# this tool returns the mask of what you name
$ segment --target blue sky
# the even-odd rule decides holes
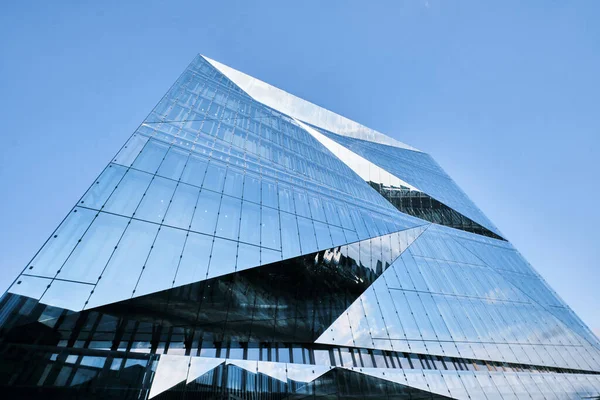
[[[385,2],[345,1],[241,1],[185,2],[169,1],[121,2],[117,1],[9,2],[0,14],[0,107],[2,143],[0,150],[0,218],[5,225],[0,231],[0,291],[4,291],[110,159],[196,54],[201,53],[432,154],[455,180],[591,328],[600,333],[600,300],[596,292],[600,281],[600,212],[595,203],[599,196],[600,96],[600,2],[516,1],[489,2],[467,1],[406,0]]]

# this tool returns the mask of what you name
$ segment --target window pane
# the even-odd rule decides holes
[[[307,254],[315,252],[318,250],[313,224],[311,220],[301,217],[297,217],[299,231],[302,254]]]
[[[144,265],[150,252],[151,248],[158,231],[158,225],[141,221],[133,220],[128,226],[118,246],[102,274],[102,278],[97,284],[86,308],[90,308],[130,298],[141,274]]]
[[[48,278],[44,278],[24,275],[20,275],[17,280],[8,290],[8,292],[25,296],[35,299],[39,299],[46,290],[52,281],[52,279]]]
[[[263,178],[262,183],[262,205],[274,208],[278,208],[277,192],[276,187],[276,183],[267,179]]]
[[[98,216],[92,223],[61,270],[58,278],[83,282],[95,283],[98,279],[117,243],[121,237],[127,225],[129,219],[101,212]]]
[[[239,199],[227,196],[223,196],[219,212],[216,235],[222,237],[234,240],[238,240],[240,222],[241,204],[241,200]]]
[[[346,229],[355,230],[354,225],[351,218],[346,206],[338,202],[336,202],[336,207],[340,218],[341,226]]]
[[[85,284],[58,280],[54,280],[44,295],[40,300],[40,303],[76,311],[82,310],[92,291],[95,285],[89,284]]]
[[[421,294],[409,291],[406,291],[405,294],[407,300],[410,305],[415,319],[420,331],[421,337],[425,340],[436,340],[436,336],[433,328],[430,322],[427,312],[422,303]],[[437,312],[437,306],[435,311]]]
[[[340,226],[341,222],[337,212],[336,208],[333,203],[332,200],[327,199],[323,199],[323,204],[326,215],[327,220],[330,225],[335,225]]]
[[[148,138],[135,133],[132,137],[114,159],[114,162],[126,166],[130,166],[132,162],[136,159],[140,152],[143,148],[148,140]]]
[[[316,232],[318,248],[322,250],[333,247],[333,245],[327,224],[318,221],[314,221],[315,232]]]
[[[390,290],[390,292],[404,330],[404,332],[408,340],[414,339],[419,340],[421,339],[419,329],[413,316],[411,312],[411,308],[406,299],[404,292],[400,290]]]
[[[346,243],[352,243],[360,240],[356,232],[351,230],[348,230],[344,229],[344,234],[346,238]]]
[[[246,173],[244,180],[243,196],[244,200],[253,202],[260,203],[261,195],[261,185],[260,178],[252,174]]]
[[[152,175],[142,172],[129,169],[126,174],[108,200],[104,208],[105,211],[126,216],[132,216],[139,204],[152,179]]]
[[[309,195],[309,202],[311,210],[312,219],[314,220],[325,221],[325,216],[320,198],[316,195]]]
[[[233,241],[217,238],[215,238],[212,251],[208,273],[208,278],[224,275],[235,271],[237,248],[237,243]]]
[[[172,286],[182,251],[186,235],[185,231],[164,226],[161,227],[135,291],[135,297],[159,291]]]
[[[157,174],[171,179],[178,180],[181,176],[182,172],[184,168],[189,155],[189,153],[172,147],[167,153],[164,160],[161,165],[157,173]]]
[[[258,266],[260,265],[260,247],[256,246],[248,245],[243,243],[239,243],[238,249],[237,264],[236,271],[240,271],[246,269]]]
[[[292,195],[291,187],[280,184],[278,185],[279,195],[279,207],[281,211],[293,213],[295,212],[294,207],[294,203]]]
[[[134,214],[136,218],[153,222],[161,223],[164,217],[177,184],[175,181],[157,176],[155,176],[142,200],[138,209]]]
[[[279,251],[273,250],[266,248],[262,247],[264,248],[261,248],[261,265],[268,264],[274,262],[281,261],[282,257],[281,256],[281,252]]]
[[[369,233],[366,228],[363,220],[360,214],[356,208],[350,208],[349,212],[359,240],[362,240],[370,237]]]
[[[177,273],[174,286],[178,286],[206,279],[213,239],[212,237],[205,235],[189,232],[179,267]]]
[[[225,179],[226,171],[225,165],[216,162],[211,160],[208,164],[206,174],[203,185],[203,188],[209,189],[220,193],[222,192]]]
[[[394,344],[395,348],[402,347],[402,343],[406,339],[402,325],[396,312],[396,308],[390,294],[390,290],[386,285],[385,280],[378,280],[373,284],[373,288],[377,296],[383,318],[385,322],[386,329],[390,338]],[[390,275],[389,272],[386,277]]]
[[[402,257],[402,259],[410,277],[415,289],[421,291],[429,291],[426,284],[413,257],[407,255],[406,257]]]
[[[221,199],[221,195],[217,193],[207,190],[201,190],[191,226],[191,230],[212,235],[214,235],[218,214],[219,207]]]
[[[157,142],[153,140],[149,140],[148,142],[133,164],[133,168],[151,173],[152,174],[156,173],[169,147],[167,145]]]
[[[78,241],[91,224],[97,212],[92,210],[77,208],[70,213],[50,239],[46,243],[32,261],[28,267],[27,272],[34,275],[49,277],[54,277],[76,245]]]
[[[205,159],[197,157],[198,156],[191,155],[188,160],[184,170],[181,177],[181,181],[196,186],[201,187],[204,179],[207,165],[207,161]]]
[[[168,209],[164,222],[165,225],[169,225],[186,229],[190,227],[191,220],[194,212],[199,195],[200,189],[194,186],[184,184],[180,183],[175,191],[172,201]]]
[[[261,215],[261,247],[268,247],[274,249],[280,249],[280,239],[279,218],[278,211],[267,207],[261,207],[262,214]]]
[[[305,217],[310,218],[310,207],[308,202],[308,198],[306,192],[297,190],[294,190],[294,196],[296,213],[301,216]]]
[[[331,359],[328,350],[314,350],[314,354],[315,364],[319,365],[323,365],[327,366],[331,365]]]
[[[241,219],[239,241],[260,245],[260,206],[257,204],[243,201]]]
[[[297,216],[283,212],[280,213],[281,223],[282,254],[284,259],[295,257],[301,254],[297,223],[296,221],[296,217]]]
[[[234,197],[241,198],[242,196],[244,177],[243,173],[241,171],[231,168],[229,168],[227,172],[224,188],[224,194],[226,194]]]
[[[351,331],[354,342],[357,347],[373,347],[373,342],[369,333],[369,327],[361,301],[356,301],[348,308],[347,313],[351,326]]]
[[[343,229],[338,227],[332,226],[330,224],[329,228],[331,233],[333,244],[333,246],[339,246],[347,243],[347,241],[344,234]]]
[[[246,138],[247,133],[239,129],[235,129],[233,134],[232,143],[235,146],[240,148],[244,148],[244,146]]]
[[[112,193],[125,174],[127,170],[126,168],[116,164],[110,164],[92,186],[84,196],[81,201],[81,204],[86,207],[97,209],[101,208]]]

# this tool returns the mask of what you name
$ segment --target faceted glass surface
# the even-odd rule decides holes
[[[22,398],[162,398],[185,397],[268,398],[521,399],[592,398],[600,395],[600,342],[429,155],[202,56],[197,56],[84,194],[0,300],[0,384],[9,397]]]

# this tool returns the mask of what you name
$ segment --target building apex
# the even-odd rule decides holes
[[[251,97],[260,102],[272,108],[289,116],[339,135],[368,141],[414,151],[421,151],[415,148],[352,120],[285,91],[226,65],[200,54],[205,60],[222,73]]]

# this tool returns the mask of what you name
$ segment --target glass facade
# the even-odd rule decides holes
[[[600,397],[600,342],[496,228],[427,154],[202,56],[197,56],[83,195],[0,300],[0,387],[10,398],[160,398],[303,399],[307,398],[434,399],[566,399]]]

